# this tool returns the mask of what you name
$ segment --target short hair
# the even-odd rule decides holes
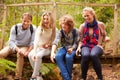
[[[59,23],[60,27],[62,23],[63,23],[68,26],[70,31],[74,28],[74,21],[72,16],[68,14],[67,14],[63,16],[59,19]]]
[[[89,12],[95,17],[95,12],[93,8],[91,7],[85,7],[82,11],[82,15],[84,11],[88,11]]]
[[[32,15],[30,13],[26,12],[27,13],[23,13],[22,18],[25,17],[26,17],[30,20],[32,21]]]

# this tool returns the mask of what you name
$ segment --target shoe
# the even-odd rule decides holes
[[[42,76],[37,76],[37,80],[43,80]]]
[[[30,80],[37,80],[37,78],[30,78]]]
[[[15,77],[14,80],[22,80],[22,78]]]

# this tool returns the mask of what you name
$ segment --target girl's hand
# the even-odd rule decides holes
[[[79,55],[81,51],[81,48],[77,48],[76,52],[76,56],[80,56]]]
[[[73,48],[69,48],[67,51],[69,54],[73,52],[72,51],[75,49]]]
[[[51,53],[51,54],[50,58],[53,63],[55,63],[55,53]]]

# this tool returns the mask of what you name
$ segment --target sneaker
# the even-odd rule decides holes
[[[30,78],[30,80],[37,80],[37,78]]]
[[[42,76],[37,76],[37,80],[43,80]]]
[[[15,77],[14,80],[22,80],[22,78]]]

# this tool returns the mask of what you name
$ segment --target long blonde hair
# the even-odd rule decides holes
[[[53,15],[51,11],[47,11],[43,13],[41,17],[41,19],[40,26],[43,27],[44,27],[43,19],[45,15],[47,15],[49,20],[49,25],[47,25],[51,28],[53,28],[55,24],[54,21]]]
[[[51,11],[47,11],[43,13],[41,17],[40,27],[42,27],[44,29],[43,17],[46,15],[48,16],[49,21],[49,25],[48,25],[51,29],[52,27],[52,34],[50,42],[52,43],[54,40],[56,35],[56,31],[55,22],[53,15]]]

